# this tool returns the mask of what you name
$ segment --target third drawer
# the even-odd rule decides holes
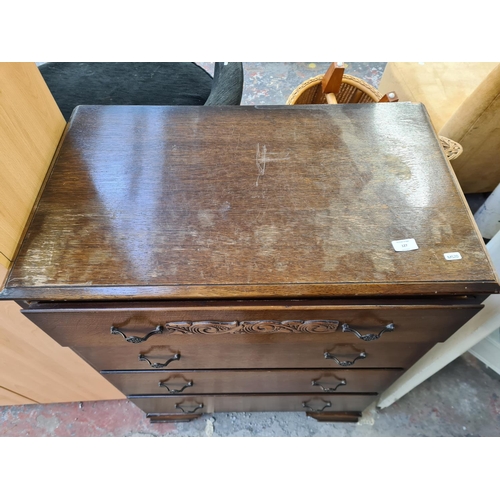
[[[256,393],[300,393],[310,392],[314,393],[347,392],[380,392],[384,390],[403,373],[401,369],[378,369],[298,370],[276,369],[274,370],[197,370],[181,372],[173,371],[155,371],[101,372],[105,378],[126,395],[143,394],[187,394]]]

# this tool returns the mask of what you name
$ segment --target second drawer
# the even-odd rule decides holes
[[[372,369],[358,370],[354,369],[324,370],[296,370],[278,369],[276,370],[198,370],[178,372],[174,371],[147,371],[101,372],[104,377],[126,395],[141,394],[213,394],[236,393],[286,393],[311,392],[315,393],[344,392],[380,392],[384,390],[402,374],[403,370],[395,369]]]
[[[361,346],[357,343],[347,344],[339,344],[326,340],[322,343],[315,343],[310,345],[298,344],[289,344],[221,345],[209,343],[167,347],[135,345],[109,348],[77,347],[72,349],[99,371],[123,370],[145,370],[156,371],[160,369],[177,370],[181,371],[207,369],[235,369],[316,368],[408,368],[435,344],[429,344],[408,342],[387,344],[371,342]]]

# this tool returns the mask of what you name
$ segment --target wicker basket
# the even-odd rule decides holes
[[[373,87],[361,79],[350,75],[343,75],[340,89],[336,96],[338,103],[361,103],[378,102],[383,96]],[[286,102],[287,105],[312,104],[327,104],[326,97],[322,90],[321,83],[324,75],[318,75],[305,81],[294,90]]]
[[[383,97],[381,93],[372,86],[361,79],[350,75],[343,75],[339,92],[335,96],[339,104],[354,103],[377,103]],[[327,104],[326,97],[322,90],[322,84],[323,75],[318,75],[307,80],[302,83],[291,93],[286,102],[286,105]],[[439,137],[443,149],[449,161],[456,159],[463,151],[462,145],[446,137],[440,136]]]

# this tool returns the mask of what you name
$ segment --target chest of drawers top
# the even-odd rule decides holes
[[[35,300],[62,300],[264,298],[487,294],[498,291],[496,276],[457,183],[422,105],[410,103],[379,105],[212,107],[79,106],[71,118],[1,298]],[[391,242],[411,238],[416,240],[418,250],[396,252]],[[446,261],[444,253],[460,252],[461,260]]]

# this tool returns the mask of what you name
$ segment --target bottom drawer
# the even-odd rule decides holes
[[[181,394],[187,396],[192,394],[253,393],[289,393],[358,392],[363,393],[382,392],[403,373],[401,369],[347,369],[299,370],[275,369],[273,370],[209,370],[177,371],[171,370],[112,372],[100,372],[106,379],[126,395],[137,394]]]
[[[148,414],[178,414],[182,415],[206,413],[235,412],[298,412],[303,411],[319,413],[336,412],[361,412],[375,400],[377,394],[324,394],[318,395],[305,393],[289,395],[280,394],[252,395],[245,396],[237,395],[213,395],[191,396],[186,397],[163,395],[129,396],[131,401]]]

